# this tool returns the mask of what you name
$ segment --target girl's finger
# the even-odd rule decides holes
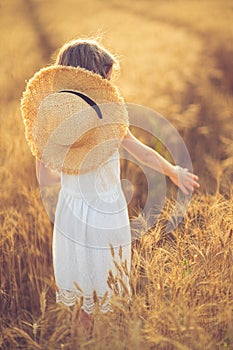
[[[199,183],[193,179],[191,181],[190,178],[188,182],[191,184],[193,185],[191,186],[194,186],[198,188],[200,187]]]
[[[195,180],[191,179],[193,180],[189,179],[187,179],[187,181],[185,181],[186,187],[189,186],[190,186],[198,188],[200,187],[199,182],[198,184]]]
[[[187,188],[191,191],[193,192],[194,191],[194,187],[190,184],[187,184],[186,187]]]
[[[184,194],[188,195],[189,194],[185,187],[183,185],[179,185],[179,187],[182,191]]]
[[[198,177],[195,175],[191,174],[191,177],[190,174],[191,173],[187,174],[188,175],[187,180],[187,181],[191,183],[196,187],[200,187],[200,186],[196,180],[198,180]]]
[[[189,172],[188,171],[187,175],[192,178],[196,180],[200,179],[198,177],[198,176]]]

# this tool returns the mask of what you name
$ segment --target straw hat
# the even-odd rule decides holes
[[[25,128],[25,136],[33,155],[44,163],[46,167],[69,174],[80,174],[95,170],[109,158],[118,148],[127,131],[128,125],[128,115],[123,99],[114,85],[99,75],[82,68],[78,68],[67,66],[56,65],[41,69],[36,73],[27,84],[21,103],[21,110]]]

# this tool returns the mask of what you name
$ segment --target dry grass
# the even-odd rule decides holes
[[[71,343],[72,311],[64,306],[55,304],[55,290],[51,255],[52,225],[42,203],[40,192],[35,177],[35,164],[24,138],[24,131],[19,109],[19,101],[27,79],[40,67],[51,62],[54,49],[73,37],[95,34],[100,28],[104,33],[104,44],[120,56],[122,71],[117,83],[128,102],[145,105],[158,111],[171,121],[182,135],[191,155],[195,172],[199,174],[202,190],[194,196],[184,219],[169,237],[163,233],[173,205],[172,200],[168,201],[156,226],[139,240],[134,242],[131,279],[132,299],[127,303],[127,295],[120,297],[116,294],[112,301],[114,313],[103,315],[96,310],[91,340],[84,336],[79,341],[79,346],[84,349],[233,349],[233,254],[232,139],[232,96],[233,92],[232,57],[232,1],[207,0],[202,2],[190,0],[160,1],[104,1],[83,2],[74,0],[56,1],[10,0],[1,3],[1,52],[0,62],[1,112],[0,180],[2,185],[0,215],[1,231],[0,252],[0,308],[1,312],[0,335],[0,348],[5,349],[69,349]],[[135,207],[135,200],[145,201],[145,181],[141,173],[133,165],[122,162],[122,174],[128,176],[136,185],[135,197],[130,206]],[[166,154],[161,145],[150,138],[138,133],[142,140]]]
[[[114,296],[113,301],[113,314],[104,315],[96,311],[94,318],[94,326],[91,339],[84,337],[79,340],[83,348],[94,349],[138,349],[142,347],[146,349],[222,349],[232,345],[233,324],[232,320],[233,304],[232,290],[233,280],[233,257],[232,253],[233,241],[233,200],[220,195],[214,196],[196,195],[183,221],[173,233],[173,241],[167,240],[160,241],[165,223],[162,217],[154,230],[145,234],[140,241],[134,241],[131,279],[132,299],[127,303],[127,290],[124,297]],[[24,205],[23,214],[12,208],[1,215],[2,230],[1,251],[1,310],[4,316],[2,320],[2,349],[13,349],[17,346],[29,349],[47,349],[70,348],[71,311],[66,307],[54,304],[54,286],[51,263],[51,231],[49,222],[41,207],[39,194],[25,189],[20,200]]]

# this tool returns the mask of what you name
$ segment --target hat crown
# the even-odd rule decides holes
[[[81,68],[62,66],[52,66],[41,70],[28,82],[21,104],[21,109],[25,125],[25,135],[33,154],[51,168],[69,174],[75,174],[88,172],[96,168],[110,157],[116,150],[127,131],[128,125],[128,114],[123,100],[116,87],[107,80],[96,74]],[[72,93],[62,92],[60,90],[72,90],[76,93],[80,93],[85,95],[96,103],[101,112],[102,119],[98,118],[98,113],[82,98]]]
[[[98,120],[95,112],[83,99],[77,96],[63,92],[61,93],[53,93],[44,98],[39,107],[37,118],[34,128],[34,136],[40,139],[44,133],[48,135],[48,137],[53,137],[53,142],[66,146],[71,145],[84,133],[89,129],[96,126]]]

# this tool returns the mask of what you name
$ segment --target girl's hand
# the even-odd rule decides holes
[[[169,175],[169,177],[173,183],[181,189],[184,194],[188,195],[190,193],[187,191],[194,191],[194,187],[199,188],[200,186],[198,182],[198,176],[189,172],[187,168],[183,168],[179,166],[173,166],[173,170],[172,175]]]

